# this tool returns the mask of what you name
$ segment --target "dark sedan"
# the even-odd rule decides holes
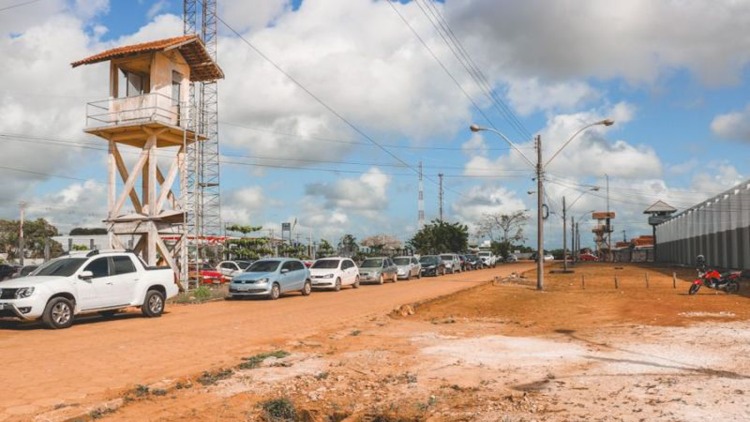
[[[420,258],[420,264],[422,265],[421,274],[424,276],[431,276],[446,275],[446,267],[444,262],[440,256],[436,255],[425,255]]]

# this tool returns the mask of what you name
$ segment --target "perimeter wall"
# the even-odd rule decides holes
[[[709,266],[727,269],[750,269],[750,179],[733,188],[693,207],[656,226],[657,258],[659,262],[675,263],[693,266],[697,255],[704,255]]]

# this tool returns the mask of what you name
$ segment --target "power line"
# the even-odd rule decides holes
[[[24,2],[13,5],[0,8],[0,12],[24,6],[41,1],[42,0],[31,0]]]
[[[483,91],[500,115],[506,119],[516,131],[520,134],[523,139],[529,139],[533,136],[520,121],[510,107],[500,98],[496,94],[493,90],[489,81],[473,60],[466,49],[465,49],[436,5],[430,1],[420,0],[414,1],[440,36],[451,52],[477,85],[479,89]]]

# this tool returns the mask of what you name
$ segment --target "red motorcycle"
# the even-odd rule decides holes
[[[695,295],[700,289],[703,286],[714,289],[724,291],[729,294],[733,294],[738,292],[740,288],[739,281],[741,273],[739,272],[730,272],[722,274],[713,269],[708,269],[705,265],[705,263],[701,263],[699,258],[698,278],[694,280],[689,289],[689,295]]]

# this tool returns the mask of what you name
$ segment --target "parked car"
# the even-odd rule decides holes
[[[101,252],[95,250],[75,253],[46,262],[30,276],[7,281],[0,285],[0,317],[28,320],[40,320],[51,329],[67,328],[73,324],[75,316],[86,313],[99,313],[106,316],[128,307],[140,307],[143,314],[148,317],[158,317],[163,313],[166,299],[177,295],[178,290],[173,271],[168,267],[147,267],[139,257],[131,252]]]
[[[19,267],[15,265],[5,264],[0,264],[0,281],[12,278],[14,274],[18,271]]]
[[[514,254],[510,254],[506,257],[505,262],[507,263],[511,263],[518,262],[518,257]]]
[[[582,253],[578,256],[578,260],[583,261],[597,261],[599,260],[598,257],[590,253]]]
[[[416,257],[412,256],[400,256],[393,259],[393,260],[397,267],[397,277],[400,279],[404,279],[408,280],[413,277],[421,278],[421,265],[419,261]]]
[[[350,285],[354,288],[358,288],[360,283],[360,278],[359,269],[351,259],[342,257],[329,257],[316,260],[310,267],[311,280],[313,288],[320,288],[333,289],[338,292],[342,287]]]
[[[551,254],[545,254],[544,257],[544,261],[553,261],[555,259],[553,255]]]
[[[487,268],[491,267],[495,267],[497,263],[497,259],[495,255],[490,251],[479,251],[477,255],[479,256],[482,261],[484,267]]]
[[[467,264],[471,266],[472,269],[481,269],[483,265],[481,260],[478,255],[474,254],[467,254],[466,257]]]
[[[382,285],[386,280],[393,282],[397,282],[397,267],[389,257],[375,257],[366,259],[359,265],[360,279],[361,282],[375,282]]]
[[[456,272],[461,272],[462,268],[461,267],[461,263],[460,259],[458,255],[454,253],[443,253],[445,254],[440,254],[440,256],[444,262],[445,266],[446,272],[450,272],[452,274]]]
[[[23,267],[19,267],[15,274],[14,273],[13,278],[18,278],[27,276],[32,272],[38,268],[38,265],[24,265]]]
[[[421,274],[425,276],[437,276],[446,274],[446,269],[445,264],[442,259],[439,255],[425,255],[420,258],[420,263],[422,267]]]
[[[254,262],[243,272],[235,276],[230,282],[227,299],[250,297],[265,297],[272,300],[276,300],[284,293],[295,291],[300,291],[305,297],[311,293],[312,287],[310,271],[301,260],[290,258],[266,258]]]
[[[238,274],[244,271],[254,261],[248,260],[231,260],[227,261],[223,261],[218,264],[216,268],[217,271],[221,272],[222,276],[225,281],[229,281],[233,277]]]
[[[207,262],[201,263],[197,263],[193,262],[188,264],[188,278],[191,280],[197,280],[199,284],[222,284],[225,280],[221,272],[218,271]]]

